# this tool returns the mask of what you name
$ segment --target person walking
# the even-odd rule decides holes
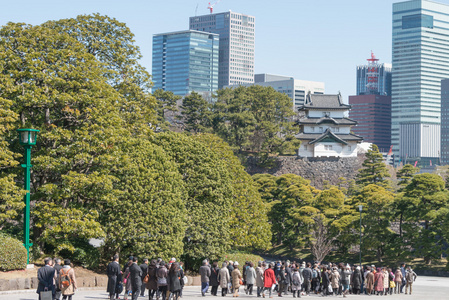
[[[400,293],[403,293],[403,290],[406,285],[406,264],[404,263],[402,263],[400,268],[402,276],[402,280],[400,289]]]
[[[405,293],[406,295],[409,288],[409,293],[411,296],[412,292],[412,287],[413,283],[416,279],[417,278],[417,274],[412,270],[410,266],[408,266],[406,272],[406,284]]]
[[[256,271],[254,268],[254,264],[251,262],[249,262],[249,264],[246,270],[246,287],[247,285],[246,293],[250,295],[253,295],[253,288],[256,281]]]
[[[384,275],[383,278],[383,283],[384,295],[387,295],[389,291],[389,274],[386,267],[381,268]]]
[[[64,265],[60,271],[58,279],[59,285],[59,289],[61,290],[62,298],[64,300],[72,300],[72,296],[74,295],[77,288],[76,280],[75,275],[74,269],[71,267],[71,263],[69,259],[65,259],[64,261]]]
[[[169,290],[170,292],[173,296],[173,300],[178,300],[180,296],[180,292],[182,287],[180,281],[183,279],[180,279],[181,277],[179,266],[176,262],[172,263],[172,264],[168,273]]]
[[[210,282],[210,286],[212,287],[211,291],[211,295],[216,296],[217,296],[218,286],[219,286],[218,275],[220,270],[218,267],[218,262],[213,262],[211,269]]]
[[[312,263],[308,262],[302,273],[303,277],[303,285],[306,295],[308,295],[310,294],[312,278],[313,274],[312,273],[311,264]]]
[[[384,286],[383,282],[384,278],[384,273],[380,270],[382,269],[378,268],[376,273],[374,277],[374,279],[375,285],[374,283],[376,294],[379,295],[383,295]]]
[[[283,265],[280,266],[280,270],[278,273],[276,277],[278,284],[278,296],[282,298],[282,294],[285,288],[286,283],[286,279],[285,266]]]
[[[317,294],[319,293],[321,278],[321,273],[318,267],[318,264],[315,264],[312,270],[312,289],[315,294]]]
[[[167,293],[167,289],[168,281],[167,283],[168,272],[165,262],[162,260],[161,259],[160,265],[157,271],[157,281],[158,291],[161,296],[162,296],[162,300],[166,300]]]
[[[107,273],[108,279],[107,288],[107,292],[109,295],[109,300],[113,300],[116,293],[117,286],[119,285],[118,277],[121,273],[120,266],[118,262],[119,258],[119,256],[114,254],[112,262],[109,263],[107,267]],[[118,295],[116,295],[116,300],[118,297]]]
[[[61,266],[61,259],[58,258],[54,258],[53,262],[54,262],[53,268],[55,269],[57,278],[59,278],[59,273],[63,266]],[[59,282],[56,282],[55,285],[55,293],[54,300],[60,300],[61,296],[61,292]]]
[[[343,270],[341,274],[342,274],[341,282],[342,286],[342,291],[343,297],[347,297],[346,296],[349,292],[350,285],[351,281],[352,272],[350,267],[348,264],[344,270]]]
[[[148,278],[148,282],[146,283],[146,287],[148,290],[149,296],[149,300],[153,300],[154,295],[157,291],[157,273],[156,260],[152,259],[150,263],[147,270]]]
[[[39,296],[39,300],[41,300],[41,294],[39,293],[46,291],[51,291],[52,295],[52,299],[54,297],[55,293],[55,284],[54,284],[57,279],[56,273],[54,268],[51,266],[52,262],[52,258],[45,258],[44,261],[44,266],[39,269],[37,273],[38,283],[37,292]]]
[[[203,261],[203,265],[200,267],[199,272],[199,273],[201,277],[201,292],[203,297],[204,297],[208,290],[209,286],[209,282],[211,274],[211,270],[208,263],[207,259],[206,259],[204,260]]]
[[[236,260],[236,262],[234,262],[234,270],[233,270],[231,275],[232,279],[233,295],[233,297],[239,297],[238,291],[242,283],[242,275],[239,269],[239,264]]]
[[[138,264],[138,260],[137,257],[133,257],[133,262],[129,269],[130,274],[129,278],[131,283],[132,296],[132,300],[137,300],[139,296],[141,288],[142,288],[142,271]]]
[[[141,280],[143,284],[143,281],[147,274],[148,268],[148,259],[144,258],[146,259],[143,259],[143,263],[139,265],[140,268],[142,272]],[[145,290],[145,286],[142,284],[141,290],[140,292],[140,296],[143,297],[144,297]]]
[[[262,296],[263,297],[265,298],[265,292],[267,289],[270,297],[270,298],[274,298],[273,297],[271,294],[273,289],[273,285],[277,284],[276,283],[276,278],[274,275],[273,264],[269,263],[268,267],[263,274],[263,280],[264,282]]]
[[[391,296],[395,287],[395,280],[394,282],[395,276],[391,268],[388,268],[389,280],[389,293]]]
[[[374,273],[370,270],[369,269],[365,277],[365,285],[367,294],[370,295],[373,291],[375,278],[374,275]]]
[[[123,282],[125,286],[125,288],[124,286],[125,292],[124,299],[127,300],[129,296],[132,292],[132,289],[130,277],[131,273],[130,272],[130,268],[133,263],[133,256],[130,256],[127,263],[124,267],[123,278]]]
[[[395,294],[400,294],[400,289],[402,282],[403,279],[401,270],[399,269],[401,268],[397,268],[394,275],[395,275],[394,280],[396,286],[395,287]]]
[[[287,260],[285,264],[285,282],[284,291],[284,295],[286,295],[288,294],[288,290],[291,289],[292,281],[292,270],[289,259]]]
[[[261,297],[261,294],[263,290],[264,286],[264,275],[265,267],[266,267],[265,263],[262,263],[262,261],[258,261],[258,266],[255,271],[256,271],[256,279],[257,293],[257,297]]]
[[[331,274],[330,279],[332,288],[334,295],[337,295],[338,293],[340,282],[340,274],[337,268],[338,267],[334,267]]]
[[[357,295],[361,293],[361,289],[363,280],[360,266],[357,266],[354,271],[351,281],[353,290],[353,294],[355,294]]]
[[[294,269],[293,270],[292,279],[292,283],[291,288],[293,295],[294,298],[296,298],[296,293],[298,298],[302,297],[301,296],[302,283],[301,276],[298,269],[296,268]]]
[[[227,267],[227,263],[225,262],[223,262],[222,267],[219,272],[218,277],[219,284],[221,288],[221,292],[223,297],[226,296],[227,292],[228,292],[228,288],[230,281],[230,276],[229,271]]]

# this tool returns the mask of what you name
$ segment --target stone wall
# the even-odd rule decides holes
[[[248,173],[252,175],[258,173],[266,173],[278,176],[284,174],[294,174],[299,175],[306,179],[311,180],[311,184],[320,189],[325,181],[326,181],[333,185],[338,183],[338,178],[343,177],[347,179],[347,180],[354,179],[358,171],[362,166],[364,158],[363,156],[343,158],[334,157],[322,158],[302,158],[295,156],[282,156],[274,158],[274,166],[270,168],[265,168],[259,166],[257,157],[248,157],[246,164]]]

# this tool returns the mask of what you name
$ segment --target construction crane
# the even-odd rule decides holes
[[[210,1],[208,4],[210,5],[207,7],[209,9],[211,14],[213,13],[213,9],[215,5],[219,3],[221,0],[219,0],[217,1],[211,5]]]

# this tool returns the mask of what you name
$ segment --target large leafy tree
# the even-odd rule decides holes
[[[217,136],[210,134],[200,134],[193,137],[197,140],[201,141],[213,151],[218,154],[225,163],[228,170],[231,176],[231,182],[233,189],[230,222],[230,236],[233,246],[250,250],[256,249],[263,250],[269,248],[271,237],[271,230],[267,215],[269,205],[263,201],[252,178],[244,169],[239,160],[234,154],[230,146]]]
[[[196,92],[193,92],[189,95],[184,97],[182,101],[181,112],[181,116],[184,126],[185,130],[192,133],[207,132],[210,125],[210,103],[205,100],[201,95]]]
[[[186,199],[185,206],[187,213],[186,222],[187,226],[184,239],[184,257],[189,268],[195,268],[199,266],[203,258],[218,259],[228,251],[233,243],[230,239],[231,233],[231,207],[233,203],[232,195],[234,194],[231,175],[226,162],[217,152],[202,142],[185,134],[166,132],[155,134],[153,142],[162,147],[177,164],[178,170],[182,176],[186,189]]]
[[[362,164],[363,168],[359,170],[359,172],[357,175],[357,181],[356,181],[359,185],[364,186],[371,184],[375,184],[380,186],[387,187],[390,185],[388,179],[390,175],[386,166],[383,160],[383,157],[378,148],[374,143],[368,150],[366,154],[366,158]]]
[[[448,197],[448,193],[445,189],[445,183],[441,176],[435,174],[423,173],[414,176],[410,183],[404,190],[404,197],[408,202],[409,208],[405,213],[406,218],[409,222],[404,226],[408,239],[412,242],[412,246],[418,256],[424,257],[426,263],[430,264],[432,259],[439,258],[442,252],[444,243],[441,223],[447,211]]]
[[[266,156],[270,154],[291,153],[295,151],[299,145],[299,141],[293,137],[296,131],[290,118],[296,113],[292,110],[291,100],[287,95],[278,92],[270,87],[255,86],[245,87],[241,86],[233,89],[228,88],[217,91],[217,100],[212,107],[212,124],[214,131],[234,148],[239,153],[249,150],[259,153],[261,155]]]

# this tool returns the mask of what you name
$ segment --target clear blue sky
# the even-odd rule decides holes
[[[214,12],[233,11],[256,16],[255,72],[292,76],[299,79],[325,82],[326,93],[336,93],[340,90],[345,100],[356,92],[355,73],[356,66],[365,63],[372,50],[381,62],[391,63],[391,33],[392,3],[401,1],[385,0],[285,0],[270,1],[261,0],[223,0],[215,6]],[[22,22],[37,25],[46,21],[72,17],[82,14],[99,13],[113,17],[127,24],[135,35],[136,44],[140,47],[143,56],[142,63],[151,73],[152,34],[188,29],[189,16],[194,16],[197,7],[197,15],[208,14],[207,8],[209,0],[76,0],[72,1],[56,0],[0,0],[0,26],[10,22]],[[437,2],[449,4],[449,0],[441,0]]]

